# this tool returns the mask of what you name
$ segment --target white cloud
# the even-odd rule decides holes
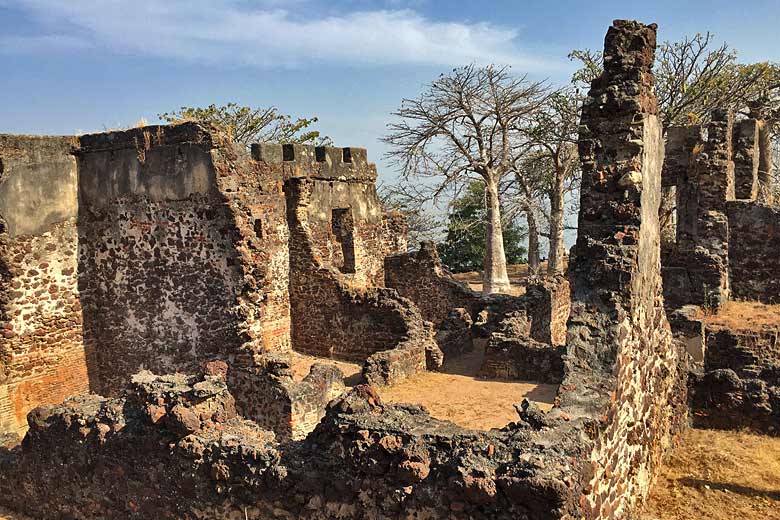
[[[306,5],[282,9],[278,0],[262,0],[253,8],[238,0],[134,0],[21,0],[14,3],[33,14],[44,28],[52,28],[52,34],[43,34],[30,41],[41,45],[49,39],[52,45],[90,45],[125,52],[198,61],[232,63],[262,66],[301,66],[314,63],[361,65],[409,64],[456,65],[472,62],[511,64],[526,71],[546,68],[541,63],[526,55],[517,45],[517,32],[509,28],[483,23],[451,23],[434,21],[411,10],[390,10],[356,11],[337,16],[313,17]],[[14,49],[25,42],[18,38]]]

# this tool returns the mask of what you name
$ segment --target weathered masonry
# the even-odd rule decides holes
[[[371,386],[359,385],[329,404],[316,428],[300,441],[294,431],[281,441],[263,426],[241,415],[242,385],[230,382],[232,370],[257,377],[262,362],[270,380],[290,394],[310,391],[289,387],[284,362],[275,363],[275,354],[260,354],[250,339],[239,345],[234,358],[208,363],[201,372],[156,376],[145,370],[135,375],[120,396],[76,396],[59,405],[39,407],[29,415],[30,429],[21,447],[0,451],[0,504],[47,519],[64,513],[83,518],[311,518],[592,519],[633,519],[647,494],[659,459],[685,423],[687,370],[664,313],[661,282],[659,209],[663,142],[652,85],[657,26],[617,20],[605,38],[605,71],[594,80],[583,112],[579,148],[583,172],[578,238],[571,264],[571,307],[556,406],[546,415],[527,400],[519,407],[519,420],[499,430],[475,431],[433,418],[418,405],[385,404]],[[415,327],[421,316],[414,303],[379,285],[382,267],[360,266],[360,226],[388,226],[352,205],[350,216],[339,189],[325,171],[299,167],[296,149],[279,149],[281,160],[270,159],[262,149],[256,167],[281,174],[268,185],[286,191],[286,226],[281,229],[304,242],[289,252],[290,344],[296,349],[296,298],[312,299],[324,293],[328,300],[314,302],[312,325],[301,330],[305,338],[317,338],[326,317],[337,321],[346,308],[369,321],[379,312],[385,325],[375,333],[394,338],[395,348],[369,355],[364,375],[394,375],[387,352],[423,353],[432,360],[438,352]],[[241,204],[242,186],[240,161],[215,160],[215,178],[237,180],[217,185],[232,213],[254,234],[257,214]],[[424,284],[467,312],[472,298],[442,279],[430,249],[415,258],[395,255],[383,265],[428,268]],[[501,335],[517,329],[532,339],[543,331],[556,343],[561,331],[550,323],[566,304],[539,317],[521,304],[498,320]],[[239,306],[263,303],[243,297],[265,286],[260,278],[240,284]],[[427,305],[424,315],[442,325],[452,319],[445,305]],[[418,294],[389,268],[384,276],[410,295]],[[377,338],[367,338],[360,348],[363,356],[371,353]],[[310,380],[332,381],[331,376],[316,368]],[[243,255],[248,247],[238,233],[234,247]],[[537,297],[553,300],[557,285]],[[255,365],[235,363],[249,352]],[[313,157],[325,168],[328,154]],[[319,214],[310,202],[317,199],[324,210]],[[320,349],[337,349],[327,341]]]
[[[780,234],[780,217],[776,206],[768,205],[762,195],[767,188],[759,173],[762,153],[759,136],[764,122],[750,118],[735,120],[733,114],[724,110],[715,110],[712,115],[712,122],[705,126],[670,127],[667,131],[668,147],[663,176],[664,184],[676,188],[676,229],[671,231],[664,253],[665,298],[670,309],[691,303],[717,309],[730,299],[761,301],[765,303],[780,303],[780,261],[776,252],[776,241]]]
[[[0,350],[0,432],[24,432],[27,413],[37,405],[61,402],[66,396],[89,392],[117,396],[137,370],[194,373],[207,361],[225,360],[230,368],[229,381],[240,411],[250,417],[268,409],[267,397],[255,389],[276,362],[263,360],[265,353],[297,351],[362,362],[373,358],[366,377],[384,385],[426,368],[426,352],[435,349],[431,330],[415,307],[384,287],[384,256],[406,249],[404,223],[396,216],[383,214],[375,190],[376,172],[363,149],[281,145],[256,145],[253,160],[246,152],[222,141],[212,129],[190,123],[176,126],[158,126],[113,133],[57,138],[0,135],[0,214],[3,223],[0,232],[0,317],[3,335]]]

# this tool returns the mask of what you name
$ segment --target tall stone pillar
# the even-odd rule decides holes
[[[730,297],[728,251],[729,233],[726,203],[735,199],[734,164],[732,157],[733,113],[722,110],[714,110],[712,116],[712,120],[707,129],[707,139],[704,143],[702,151],[696,155],[693,166],[698,184],[698,204],[695,222],[695,237],[693,255],[689,256],[688,272],[691,279],[693,294],[695,303],[714,309],[720,308]]]
[[[772,202],[773,179],[772,145],[771,138],[772,128],[771,115],[765,103],[759,101],[750,104],[750,116],[758,121],[758,139],[759,155],[758,178],[758,200],[762,202]]]
[[[753,200],[757,198],[759,184],[758,180],[760,156],[759,148],[760,123],[754,119],[746,119],[735,123],[733,134],[733,158],[735,165],[735,198]]]
[[[660,213],[662,246],[673,241],[677,248],[686,247],[685,242],[690,240],[691,234],[690,223],[695,219],[696,197],[695,183],[691,180],[691,164],[695,147],[703,141],[701,126],[673,126],[668,128],[666,132],[666,151],[662,173],[662,197]],[[674,204],[674,218],[663,218],[670,213]],[[670,236],[674,236],[674,240],[669,240]]]
[[[649,489],[655,468],[669,440],[671,423],[675,422],[677,355],[663,306],[661,284],[659,208],[664,147],[652,72],[656,40],[656,26],[617,19],[606,35],[603,74],[593,82],[581,117],[579,147],[582,175],[578,236],[570,266],[572,289],[572,310],[567,329],[567,375],[558,397],[572,424],[584,416],[603,417],[592,424],[593,449],[584,458],[586,480],[577,518],[635,518],[636,509]]]

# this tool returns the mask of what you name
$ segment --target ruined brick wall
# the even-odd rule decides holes
[[[703,371],[692,379],[692,402],[694,423],[701,427],[728,429],[748,429],[772,435],[780,435],[780,330],[776,327],[766,327],[762,330],[730,330],[717,327],[706,327],[706,346]]]
[[[729,202],[727,207],[731,239],[729,243],[729,260],[732,294],[735,299],[758,301],[773,304],[780,303],[780,256],[777,249],[780,238],[780,210],[776,207],[748,201]]]
[[[367,162],[364,149],[317,148],[306,146],[256,145],[253,152],[258,162],[283,171],[289,234],[291,330],[292,346],[297,351],[320,356],[363,362],[373,354],[403,346],[417,351],[413,358],[425,360],[424,350],[432,345],[432,332],[411,302],[400,297],[396,291],[384,288],[384,256],[396,251],[383,251],[388,244],[404,245],[403,241],[388,238],[385,233],[394,229],[383,215],[375,190],[376,168]],[[416,370],[424,369],[426,365],[415,362]]]
[[[89,388],[77,278],[77,177],[75,161],[71,154],[75,139],[67,137],[41,137],[1,135],[0,140],[0,334],[0,433],[23,433],[26,428],[26,414],[36,406],[60,402],[69,395],[87,392]]]
[[[436,328],[444,321],[454,308],[463,308],[475,315],[484,304],[481,295],[455,279],[446,271],[440,259],[433,242],[421,242],[419,251],[406,252],[390,256],[385,259],[385,286],[398,290],[399,294],[415,303],[425,319],[433,323]]]
[[[698,196],[693,167],[696,155],[700,152],[703,141],[703,129],[699,124],[690,126],[672,126],[667,129],[667,138],[662,176],[662,185],[667,187],[676,186],[676,229],[674,241],[680,249],[690,249],[695,236],[695,225],[698,207]]]
[[[289,353],[269,353],[259,356],[251,376],[242,381],[247,388],[235,387],[230,391],[253,396],[241,406],[241,415],[252,420],[263,429],[273,431],[280,440],[300,440],[313,430],[325,414],[326,405],[345,391],[344,376],[340,369],[332,365],[316,363],[312,365],[309,373],[302,381],[294,382]]]
[[[486,345],[484,359],[478,375],[486,378],[534,381],[558,385],[562,380],[564,371],[563,355],[566,349],[561,345],[557,346],[535,340],[532,333],[532,323],[525,310],[518,310],[508,314],[498,326],[496,331],[491,334]]]
[[[656,42],[656,26],[616,20],[605,38],[605,72],[593,82],[582,116],[579,151],[583,169],[578,236],[569,270],[572,287],[572,310],[568,328],[566,374],[559,393],[562,409],[575,424],[582,422],[594,443],[586,449],[581,476],[583,484],[579,516],[587,518],[631,518],[649,491],[656,468],[686,412],[678,350],[673,342],[663,305],[660,271],[660,233],[658,216],[664,148],[654,89],[652,67]]]
[[[284,207],[278,185],[268,194],[260,190],[253,170],[243,171],[228,159],[207,130],[194,124],[175,127],[152,127],[119,133],[82,136],[78,154],[79,176],[79,277],[87,347],[95,356],[90,375],[94,390],[111,396],[124,386],[128,376],[143,367],[161,372],[194,372],[205,359],[235,359],[241,350],[257,343],[271,349],[289,346],[289,323],[285,324],[284,300],[273,291],[285,290],[285,259],[254,253],[268,245],[286,257],[286,234],[278,226],[283,223]],[[262,337],[263,317],[262,302],[270,292],[269,325],[280,332],[266,339]],[[263,260],[277,271],[270,276],[258,275],[256,265]],[[265,286],[280,274],[281,287]],[[255,230],[265,217],[266,236]]]
[[[720,308],[730,297],[729,258],[730,233],[726,205],[735,198],[735,167],[732,141],[737,136],[739,150],[745,149],[740,128],[734,129],[733,114],[723,110],[714,110],[711,123],[706,127],[706,139],[702,135],[701,127],[696,126],[670,130],[675,146],[668,170],[675,170],[678,181],[677,210],[677,243],[674,249],[664,254],[664,294],[671,309],[688,304],[703,305],[713,309]]]

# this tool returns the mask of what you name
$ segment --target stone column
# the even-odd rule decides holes
[[[676,407],[677,356],[661,298],[659,210],[664,147],[652,72],[656,39],[656,26],[617,19],[606,35],[603,74],[593,82],[581,116],[579,147],[582,175],[578,236],[570,266],[572,308],[567,330],[566,376],[559,394],[561,405],[572,425],[584,417],[599,418],[589,423],[589,437],[594,439],[591,453],[584,455],[583,490],[576,518],[633,518],[649,489],[655,467],[669,441],[670,429],[683,406]]]
[[[729,234],[726,202],[735,199],[734,166],[732,155],[733,114],[724,110],[714,110],[712,116],[712,120],[707,129],[708,136],[700,153],[696,155],[693,166],[698,184],[698,207],[696,212],[694,254],[690,256],[688,270],[692,285],[694,302],[716,310],[729,299],[729,273],[728,250]]]
[[[733,158],[735,166],[735,199],[742,199],[755,200],[758,194],[759,152],[759,142],[760,126],[758,121],[754,119],[746,119],[735,123],[733,134]]]
[[[698,126],[673,126],[668,128],[666,132],[666,151],[662,173],[662,196],[659,214],[661,225],[661,233],[662,247],[668,250],[673,249],[672,245],[680,246],[680,242],[684,242],[691,236],[690,223],[694,218],[690,215],[695,208],[695,191],[692,187],[690,167],[691,159],[694,149],[702,140],[702,128]]]
[[[772,203],[773,174],[772,151],[771,132],[772,134],[772,124],[770,114],[767,105],[763,102],[760,101],[750,104],[750,116],[758,121],[758,141],[759,153],[758,180],[758,201]]]

